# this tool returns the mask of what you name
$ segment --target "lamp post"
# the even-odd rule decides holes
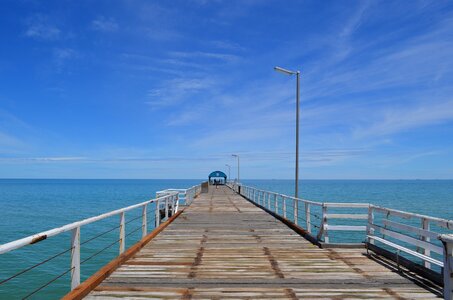
[[[226,164],[224,165],[228,167],[228,177],[231,181],[230,173],[231,169],[231,166],[228,164]]]
[[[239,155],[235,154],[232,154],[233,157],[237,157],[238,168],[237,171],[237,181],[239,184],[240,180],[240,160]]]
[[[299,169],[299,117],[300,95],[300,71],[293,71],[289,70],[276,66],[274,70],[282,73],[288,75],[296,75],[296,151],[295,174],[295,198],[298,198],[298,191]]]

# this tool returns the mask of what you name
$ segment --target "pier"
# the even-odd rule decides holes
[[[185,190],[168,190],[159,192],[157,198],[127,209],[140,209],[154,202],[157,208],[155,215],[157,228],[149,233],[145,225],[150,217],[143,208],[143,240],[128,249],[124,249],[124,211],[111,212],[109,216],[119,214],[123,230],[120,234],[120,255],[84,282],[80,282],[80,244],[76,238],[82,224],[96,220],[90,220],[74,225],[67,225],[66,230],[73,230],[73,250],[71,266],[72,290],[62,299],[133,299],[138,298],[167,299],[433,299],[438,298],[451,299],[451,235],[437,234],[431,231],[430,223],[451,230],[453,221],[375,207],[369,204],[339,203],[318,203],[244,186],[232,185],[228,186],[210,186],[208,193],[201,193],[201,186]],[[331,240],[335,231],[363,232],[365,243],[338,243]],[[422,218],[421,226],[428,226],[425,230],[398,223],[389,219],[392,214],[407,219]],[[29,240],[24,239],[0,246],[0,254],[29,244]],[[350,219],[365,223],[365,225],[333,225],[328,222],[333,219],[343,220]],[[391,226],[408,231],[418,230],[419,240],[391,230]],[[398,238],[406,243],[411,242],[417,246],[416,250],[391,241],[388,237]],[[337,207],[349,209],[347,214],[333,213],[328,210]],[[442,239],[444,247],[436,246],[434,242],[440,243]],[[379,219],[378,213],[383,213],[386,217]],[[35,244],[41,235],[33,237]],[[388,225],[381,228],[379,222]],[[377,235],[383,229],[384,236]]]

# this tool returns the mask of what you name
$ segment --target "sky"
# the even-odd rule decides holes
[[[136,0],[100,1],[59,1],[2,0],[0,7],[0,178],[205,178],[213,169],[228,172],[227,164],[231,165],[231,177],[236,177],[237,161],[231,154],[239,154],[241,164],[241,179],[294,179],[295,151],[295,100],[296,78],[273,71],[275,65],[301,72],[300,141],[300,178],[305,179],[452,179],[453,172],[453,3],[449,1],[324,1],[230,0],[144,1]]]

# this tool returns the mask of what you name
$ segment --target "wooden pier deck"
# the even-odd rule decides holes
[[[400,273],[393,263],[379,258],[367,257],[365,249],[321,249],[313,245],[281,222],[228,188],[224,187],[210,187],[209,194],[202,194],[167,227],[130,259],[123,264],[89,294],[85,299],[140,299],[144,298],[161,299],[427,299],[437,298],[439,290],[409,272]]]

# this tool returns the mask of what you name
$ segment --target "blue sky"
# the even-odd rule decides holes
[[[449,1],[146,1],[131,0],[116,1],[3,1],[0,5],[0,178],[204,178],[213,169],[226,170],[225,164],[232,164],[232,173],[237,172],[231,152],[241,154],[241,178],[293,178],[295,149],[295,78],[272,71],[276,65],[301,71],[301,151],[300,174],[303,179],[453,178],[453,4]]]

